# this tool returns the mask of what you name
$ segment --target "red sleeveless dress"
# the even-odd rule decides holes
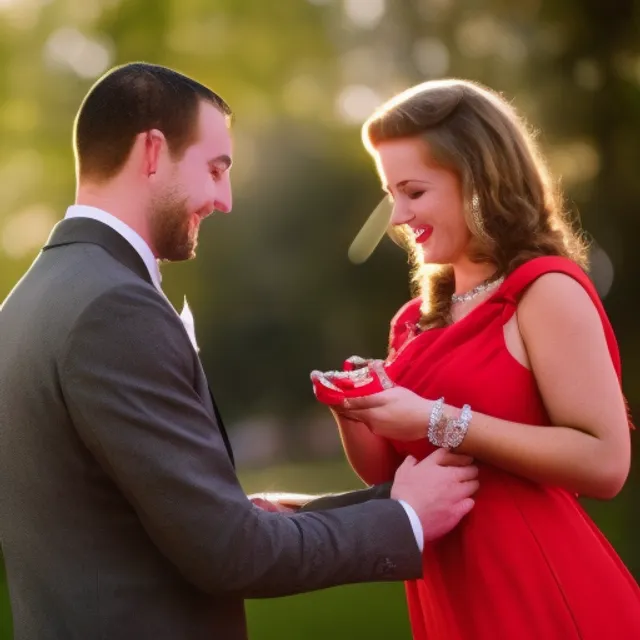
[[[436,542],[427,544],[423,554],[424,578],[405,584],[414,639],[418,640],[640,640],[640,589],[615,552],[569,491],[521,479],[490,465],[479,463],[480,485],[474,510],[449,534]],[[615,337],[592,282],[576,264],[564,258],[544,257],[529,261],[510,274],[497,291],[457,323],[444,328],[430,330],[412,337],[411,329],[419,318],[419,299],[404,305],[392,322],[389,364],[395,382],[433,400],[443,395],[447,403],[458,407],[467,403],[478,412],[511,421],[536,425],[550,425],[534,376],[511,356],[505,345],[502,328],[515,311],[520,294],[537,278],[547,272],[562,272],[574,278],[587,290],[601,317],[611,356],[620,376],[620,361]],[[397,451],[422,459],[434,450],[426,439],[419,442],[392,442]]]

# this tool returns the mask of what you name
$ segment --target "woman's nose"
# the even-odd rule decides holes
[[[398,202],[394,202],[393,207],[391,219],[391,225],[396,226],[406,224],[412,220],[414,216],[409,210],[409,207],[405,205]]]

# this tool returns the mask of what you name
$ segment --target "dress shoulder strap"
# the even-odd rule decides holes
[[[589,295],[599,314],[612,360],[619,378],[621,377],[621,365],[617,341],[601,300],[593,283],[585,271],[578,265],[570,259],[558,256],[544,256],[530,260],[513,271],[506,279],[496,296],[506,303],[503,318],[505,322],[515,311],[519,300],[529,286],[542,275],[553,272],[566,274],[580,283]]]
[[[570,259],[558,256],[542,256],[531,260],[516,268],[506,279],[500,290],[500,298],[516,304],[528,287],[541,276],[548,273],[557,272],[563,273],[572,277],[576,280],[587,290],[591,297],[595,296],[599,302],[599,297],[592,282],[584,270]]]

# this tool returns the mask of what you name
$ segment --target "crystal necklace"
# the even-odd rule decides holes
[[[504,276],[502,276],[497,279],[492,281],[486,280],[469,291],[462,294],[453,294],[451,297],[452,304],[469,301],[486,292],[490,291],[498,287],[504,280]]]

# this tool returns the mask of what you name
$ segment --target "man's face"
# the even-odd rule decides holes
[[[215,211],[230,212],[232,204],[232,198],[229,171],[231,164],[231,138],[225,116],[212,104],[201,101],[196,141],[188,147],[180,160],[172,163],[171,176],[154,195],[151,202],[151,240],[157,258],[170,261],[182,261],[195,257],[199,228],[203,219]]]

